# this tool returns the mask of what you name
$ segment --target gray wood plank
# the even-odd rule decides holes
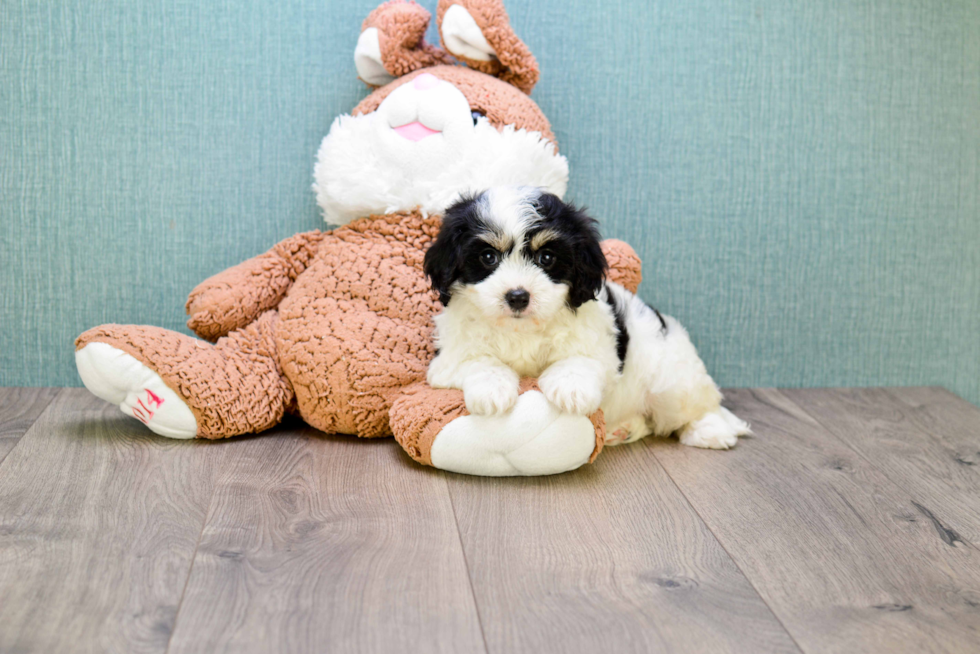
[[[61,389],[53,388],[6,388],[0,388],[0,464],[15,446],[23,435],[58,393]]]
[[[812,389],[783,392],[823,426],[861,454],[914,499],[917,519],[930,522],[943,533],[952,547],[980,544],[980,410],[941,389]]]
[[[0,465],[0,652],[165,652],[212,491],[211,478],[223,451],[220,445],[170,440],[152,436],[144,426],[81,389],[67,389],[60,393]]]
[[[926,387],[924,388],[892,388],[886,389],[889,394],[903,402],[911,410],[905,415],[917,428],[928,434],[946,450],[949,456],[960,466],[966,466],[980,473],[980,408],[942,387]]]
[[[366,440],[326,435],[299,426],[293,431],[244,441],[219,482],[172,639],[170,654],[186,652],[410,652],[481,652],[485,650],[443,473],[413,464],[392,439]]]
[[[558,477],[497,479],[450,476],[450,488],[489,652],[799,652],[785,630],[660,467],[649,449],[635,445],[606,449],[594,465]]]
[[[974,652],[980,639],[980,552],[974,547],[951,547],[929,520],[923,520],[910,495],[780,392],[773,390],[738,390],[727,393],[727,404],[741,417],[751,422],[757,434],[729,452],[702,451],[670,443],[647,443],[665,469],[803,649],[812,652]]]

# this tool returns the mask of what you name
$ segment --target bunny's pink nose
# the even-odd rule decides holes
[[[413,81],[413,85],[415,89],[422,91],[428,90],[438,85],[440,80],[432,74],[424,73],[415,78]]]

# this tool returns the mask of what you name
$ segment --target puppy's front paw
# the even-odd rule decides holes
[[[517,401],[519,393],[518,378],[516,374],[509,370],[503,370],[491,369],[471,375],[464,383],[464,399],[467,410],[473,415],[488,415],[505,413],[511,409]]]
[[[580,372],[567,367],[562,369],[554,370],[550,369],[539,377],[539,385],[546,398],[553,404],[565,412],[580,415],[590,415],[599,408],[602,398],[602,390],[599,378],[593,374],[586,372]]]

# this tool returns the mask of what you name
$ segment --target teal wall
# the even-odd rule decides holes
[[[539,58],[544,75],[533,96],[549,116],[572,170],[569,196],[601,217],[604,233],[630,241],[646,261],[642,296],[685,322],[721,385],[942,385],[980,403],[980,3],[975,0],[511,0],[508,5],[515,26]],[[351,60],[361,20],[380,0],[2,0],[0,18],[0,385],[76,385],[71,340],[83,329],[104,322],[137,322],[184,330],[183,301],[194,284],[296,232],[320,226],[310,186],[315,150],[335,115],[347,111],[365,94]]]

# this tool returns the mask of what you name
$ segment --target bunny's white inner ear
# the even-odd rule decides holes
[[[382,86],[394,80],[394,76],[387,72],[382,62],[378,29],[372,27],[365,30],[360,34],[354,54],[355,65],[360,78],[369,84],[377,86]]]
[[[466,9],[459,5],[453,3],[446,11],[442,20],[441,28],[444,45],[453,55],[476,61],[489,61],[496,58],[496,52],[489,44],[472,16]]]

